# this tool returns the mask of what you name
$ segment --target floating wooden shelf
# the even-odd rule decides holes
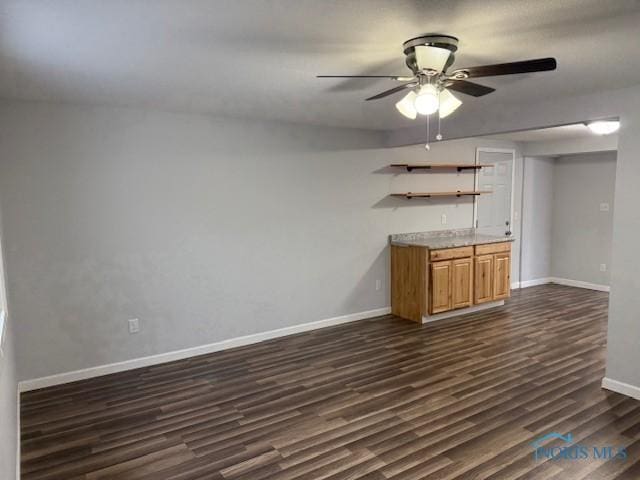
[[[415,169],[438,170],[456,170],[459,172],[465,170],[476,170],[480,169],[484,167],[489,167],[493,165],[462,164],[416,164],[401,163],[397,164],[391,164],[390,167],[406,168],[407,171],[410,172]]]
[[[493,191],[457,191],[453,192],[416,192],[396,193],[392,193],[391,196],[402,197],[409,199],[414,198],[447,197],[456,196],[454,197],[469,196],[478,196],[484,194],[491,194]]]

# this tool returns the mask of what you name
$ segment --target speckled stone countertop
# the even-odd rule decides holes
[[[456,230],[446,230],[438,231],[397,234],[390,235],[391,245],[414,246],[426,247],[430,249],[435,249],[452,248],[466,246],[514,241],[514,237],[505,235],[501,236],[497,235],[490,235],[479,233],[474,229],[460,229]]]

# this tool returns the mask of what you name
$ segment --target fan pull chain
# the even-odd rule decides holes
[[[441,129],[441,121],[440,112],[438,109],[438,131],[436,136],[436,140],[439,141],[441,141],[443,137],[442,138]]]
[[[426,131],[427,141],[425,145],[425,149],[428,150],[430,150],[430,143],[429,145],[430,137],[430,115],[426,115]]]

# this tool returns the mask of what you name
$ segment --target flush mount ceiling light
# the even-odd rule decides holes
[[[552,58],[544,58],[515,62],[448,70],[454,62],[454,55],[458,48],[458,38],[449,35],[439,34],[429,34],[407,40],[403,45],[406,66],[412,71],[409,75],[318,75],[318,78],[383,78],[405,83],[365,99],[368,101],[380,99],[409,89],[411,93],[395,104],[401,114],[412,119],[417,118],[417,114],[428,115],[439,112],[440,119],[448,116],[460,106],[462,102],[451,94],[450,90],[475,97],[479,97],[492,93],[496,89],[468,81],[468,78],[487,77],[556,70],[556,60]]]
[[[587,123],[586,124],[593,133],[600,135],[606,135],[611,134],[617,131],[620,126],[620,122],[616,120],[605,120],[601,121],[595,121]]]

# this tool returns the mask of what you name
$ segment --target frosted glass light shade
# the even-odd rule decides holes
[[[411,91],[395,104],[397,110],[403,115],[408,118],[413,119],[417,118],[417,112],[414,103],[416,96],[415,92]]]
[[[423,115],[429,115],[435,113],[439,107],[439,97],[437,89],[432,85],[423,85],[420,90],[414,101],[414,106],[417,112]]]
[[[620,125],[620,121],[595,121],[587,124],[587,125],[592,132],[599,135],[607,135],[615,132],[619,129]]]
[[[459,99],[452,94],[448,89],[444,89],[440,92],[439,101],[440,99],[439,114],[439,118],[445,118],[456,110],[462,103]]]
[[[420,70],[431,69],[441,73],[451,53],[450,50],[442,48],[430,46],[416,46],[415,49],[416,62]]]

